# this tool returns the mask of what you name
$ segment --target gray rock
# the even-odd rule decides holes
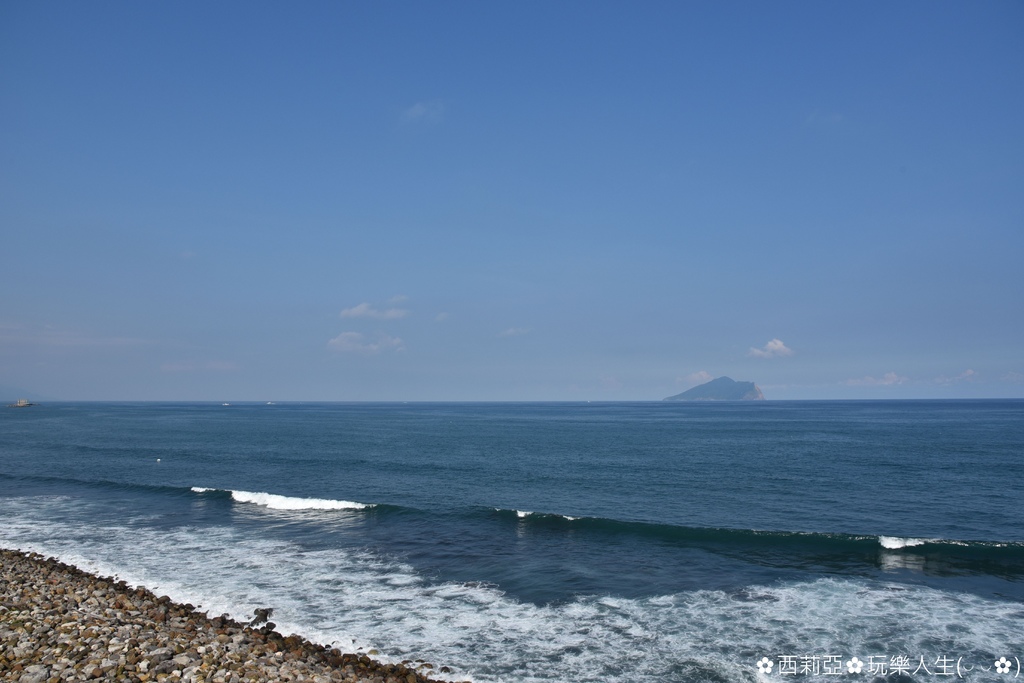
[[[162,673],[170,673],[178,667],[173,660],[164,660],[151,669],[151,674],[156,675]]]
[[[149,652],[146,657],[148,659],[151,666],[161,663],[170,659],[174,656],[173,650],[169,648],[161,648]]]
[[[25,668],[21,676],[18,680],[21,683],[43,683],[49,678],[50,674],[49,669],[43,665],[30,665]]]

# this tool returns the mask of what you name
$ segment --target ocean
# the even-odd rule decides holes
[[[481,683],[779,681],[789,679],[1010,681],[1020,676],[1024,653],[1024,400],[965,401],[780,401],[721,403],[398,403],[381,404],[59,403],[0,411],[0,546],[35,551],[240,620],[269,605],[278,630],[389,661],[418,660],[453,670],[436,677]]]

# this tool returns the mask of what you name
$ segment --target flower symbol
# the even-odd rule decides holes
[[[774,662],[767,657],[763,657],[757,661],[757,667],[760,673],[765,674],[770,673],[773,667]]]
[[[1009,673],[1011,664],[1005,657],[1000,657],[1000,659],[995,661],[994,663],[997,673],[1002,674]]]
[[[857,657],[855,655],[852,659],[847,661],[846,664],[849,673],[854,674],[860,674],[863,666],[863,662]]]

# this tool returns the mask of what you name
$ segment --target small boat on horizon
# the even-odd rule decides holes
[[[38,404],[33,403],[26,399],[18,399],[14,404],[8,404],[7,408],[8,407],[18,408],[25,407],[32,407]]]

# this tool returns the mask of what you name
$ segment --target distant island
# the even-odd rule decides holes
[[[732,401],[765,400],[763,393],[753,382],[738,382],[724,376],[715,379],[676,395],[665,398],[664,401]]]

